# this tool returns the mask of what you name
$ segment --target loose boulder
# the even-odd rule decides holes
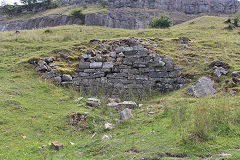
[[[130,119],[132,114],[131,115],[131,110],[128,108],[125,109],[120,112],[120,119],[123,120],[129,120]]]
[[[206,77],[204,77],[200,78],[195,84],[189,86],[187,89],[185,93],[192,96],[199,97],[212,95],[217,92],[216,91],[214,88],[214,84],[215,84],[210,78]]]

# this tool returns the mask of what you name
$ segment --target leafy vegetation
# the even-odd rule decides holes
[[[72,11],[71,15],[76,18],[78,18],[82,20],[84,23],[85,17],[86,16],[82,13],[82,9],[74,9],[76,10]]]
[[[52,82],[41,79],[32,66],[27,61],[32,58],[32,60],[49,56],[53,57],[59,52],[69,54],[76,63],[72,64],[62,60],[61,64],[70,70],[60,70],[69,74],[78,62],[77,58],[90,49],[97,49],[88,43],[91,39],[108,40],[129,37],[134,37],[157,45],[157,48],[147,44],[146,47],[158,51],[162,56],[172,57],[177,65],[183,68],[183,73],[195,81],[198,77],[211,74],[208,64],[217,59],[222,59],[231,66],[230,72],[240,69],[239,55],[240,51],[240,37],[238,28],[230,32],[224,29],[228,24],[223,23],[226,18],[216,17],[201,17],[185,23],[171,27],[167,30],[163,29],[129,30],[103,27],[83,26],[65,26],[27,31],[22,31],[18,35],[14,31],[0,33],[0,143],[0,159],[135,159],[200,159],[204,158],[213,159],[219,158],[236,160],[240,158],[239,150],[240,130],[239,126],[240,104],[239,85],[233,88],[238,93],[231,95],[223,91],[224,81],[232,76],[230,74],[219,79],[216,87],[220,88],[218,93],[212,96],[203,98],[193,98],[184,94],[185,88],[165,95],[158,95],[147,100],[139,102],[145,105],[141,108],[133,111],[133,119],[115,125],[113,130],[107,131],[103,129],[104,122],[110,122],[115,124],[115,119],[120,117],[115,110],[106,107],[106,97],[102,94],[98,96],[104,101],[101,108],[91,109],[85,108],[85,101],[87,96],[73,90],[57,86]],[[66,117],[71,112],[77,112],[81,113],[88,112],[89,119],[87,128],[74,128],[68,125]],[[185,47],[180,44],[177,38],[186,36],[194,40],[192,44]],[[56,151],[48,145],[55,140],[64,144],[64,150]],[[102,141],[102,135],[112,135],[112,139]],[[86,97],[82,101],[76,103],[75,99],[82,96]],[[231,154],[233,156],[221,157],[221,153]],[[51,34],[42,34],[47,30],[51,30]],[[47,145],[45,149],[40,149],[41,145]],[[92,138],[95,132],[97,137]],[[155,114],[147,114],[151,111]]]
[[[173,25],[173,23],[167,16],[163,15],[159,16],[161,17],[156,17],[151,20],[149,24],[150,27],[153,28],[167,28]]]

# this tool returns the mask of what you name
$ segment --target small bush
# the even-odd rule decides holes
[[[152,28],[167,28],[173,25],[173,23],[167,16],[163,15],[159,16],[161,17],[156,17],[151,20],[149,24],[149,27]]]
[[[232,24],[230,24],[226,27],[224,28],[228,30],[232,30],[236,27]]]
[[[85,14],[82,13],[82,9],[78,9],[74,10],[71,14],[72,16],[76,18],[80,18],[84,24],[85,18]]]

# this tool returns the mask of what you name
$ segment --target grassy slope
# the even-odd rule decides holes
[[[204,60],[208,57],[209,61],[220,58],[227,62],[232,66],[231,70],[240,69],[239,55],[240,51],[240,40],[239,29],[232,31],[223,30],[227,24],[223,24],[224,18],[208,17],[202,17],[165,30],[140,30],[136,31],[101,27],[67,26],[52,28],[53,33],[48,35],[43,33],[45,29],[28,31],[21,31],[20,35],[10,32],[0,33],[0,131],[0,159],[45,159],[45,157],[56,159],[128,159],[145,157],[172,159],[169,153],[173,155],[182,155],[192,157],[188,159],[199,159],[198,156],[216,155],[220,153],[232,153],[232,159],[239,159],[240,135],[239,123],[232,123],[240,113],[239,95],[231,96],[222,92],[210,97],[198,99],[184,95],[184,89],[165,95],[160,95],[142,103],[147,104],[155,104],[154,108],[148,109],[144,107],[133,112],[134,118],[118,125],[111,131],[103,131],[103,124],[107,121],[113,122],[118,116],[114,111],[106,108],[90,110],[84,108],[84,101],[81,108],[72,100],[80,96],[80,94],[68,89],[61,88],[39,78],[31,65],[25,62],[32,57],[43,57],[49,55],[56,49],[67,49],[71,51],[73,46],[92,39],[111,39],[125,37],[136,37],[150,40],[163,46],[156,49],[163,54],[173,58],[177,64],[183,67],[185,74],[201,76],[210,73]],[[89,129],[83,130],[75,130],[66,124],[66,116],[72,112],[89,112]],[[209,136],[209,141],[192,143],[186,137],[201,127],[201,124],[208,126],[207,121],[220,121],[214,131],[203,128]],[[178,43],[172,40],[180,36],[186,36],[197,39],[191,46],[182,50]],[[37,148],[56,140],[64,144],[64,150],[56,152],[49,147],[44,150]],[[114,139],[102,141],[101,137],[105,134],[112,135]],[[146,114],[150,109],[156,113],[152,115]],[[98,132],[96,138],[90,139],[94,132]],[[81,52],[72,51],[73,55],[81,55]],[[189,57],[186,53],[191,53],[195,56]],[[215,119],[207,115],[216,116]],[[68,142],[75,142],[73,146]],[[132,148],[136,152],[129,152]],[[22,136],[28,136],[24,140]],[[222,122],[229,122],[228,125]],[[222,83],[217,86],[221,87]]]
[[[80,6],[69,6],[54,8],[56,9],[51,9],[35,13],[36,14],[25,14],[17,16],[11,17],[7,20],[5,20],[6,22],[20,20],[24,20],[37,18],[47,16],[56,16],[67,15],[71,15],[72,11],[74,11],[76,9],[82,9],[83,13],[82,11],[83,14],[88,14],[103,11],[107,10],[106,9],[99,5],[89,5],[85,8]]]

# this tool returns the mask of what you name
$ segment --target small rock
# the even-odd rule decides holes
[[[237,91],[231,90],[230,89],[229,94],[234,95],[236,92]]]
[[[97,134],[96,132],[92,135],[91,139],[95,138]]]
[[[218,67],[216,66],[214,67],[214,71],[213,75],[217,77],[220,77],[222,74],[225,75],[229,72],[222,67]]]
[[[118,98],[108,98],[108,102],[111,103],[115,103],[113,102],[119,103],[122,101]]]
[[[78,102],[79,102],[83,100],[83,97],[78,97],[80,98],[77,98],[73,101]]]
[[[101,103],[100,99],[94,98],[88,98],[87,105],[91,107],[98,107],[102,104]]]
[[[101,138],[103,139],[101,140],[110,139],[113,137],[110,135],[111,136],[105,135]]]
[[[179,40],[181,44],[188,44],[191,40],[187,37],[179,37]]]
[[[119,119],[115,119],[115,123],[118,124],[120,123],[120,120]]]
[[[46,146],[48,145],[44,145],[38,148],[42,149],[48,147]]]
[[[55,77],[52,79],[56,82],[61,83],[62,82],[62,78],[59,76]]]
[[[46,63],[50,63],[54,61],[55,60],[51,57],[45,57],[44,60]]]
[[[56,150],[61,151],[59,150],[63,149],[63,144],[62,144],[57,141],[55,141],[50,144],[54,147],[55,147]]]
[[[131,115],[131,110],[128,108],[125,109],[120,112],[120,119],[123,120],[129,120],[130,119],[132,114]]]
[[[196,83],[193,84],[195,85],[190,85],[187,89],[185,93],[189,95],[194,96],[199,98],[199,97],[212,95],[217,92],[216,91],[213,87],[215,83],[210,78],[206,77],[204,77],[200,78]]]
[[[113,129],[113,124],[107,122],[107,123],[104,124],[104,128],[107,130],[109,130]]]
[[[233,73],[232,71],[232,76],[238,78],[240,78],[240,71],[234,71]]]
[[[116,108],[119,106],[119,103],[113,102],[112,103],[108,103],[107,106],[107,107]]]
[[[117,56],[116,52],[111,52],[110,55],[112,58],[116,58]]]
[[[62,79],[62,81],[72,81],[72,79],[71,75],[67,74],[63,74]]]
[[[223,156],[225,157],[226,156],[233,156],[231,154],[223,153],[222,153],[218,155]]]
[[[120,51],[119,56],[120,57],[125,57],[125,56],[122,51],[121,53]]]
[[[126,108],[133,109],[137,108],[139,106],[135,103],[137,102],[131,101],[125,101],[119,104],[122,105]]]

